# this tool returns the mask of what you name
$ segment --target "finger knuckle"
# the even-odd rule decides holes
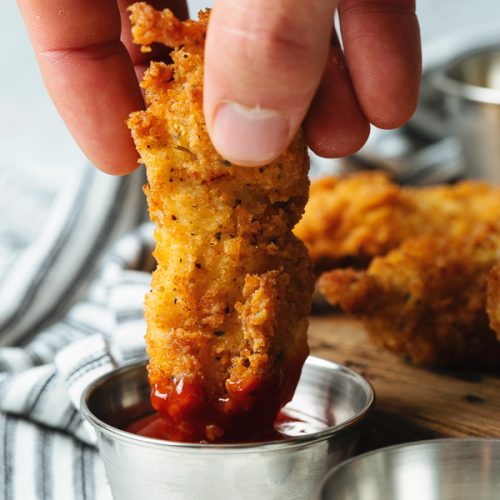
[[[236,52],[242,63],[250,67],[258,66],[267,68],[287,70],[301,65],[304,60],[308,58],[314,48],[312,43],[307,37],[300,34],[297,29],[285,21],[270,26],[258,25],[249,25],[239,28],[231,28],[236,43],[232,47]]]

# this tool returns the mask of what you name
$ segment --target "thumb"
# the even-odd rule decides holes
[[[321,79],[325,66],[331,38],[335,0],[217,0],[211,15],[207,37],[205,57],[204,109],[208,130],[215,147],[221,155],[236,164],[247,166],[263,165],[275,159],[291,142],[303,120]]]

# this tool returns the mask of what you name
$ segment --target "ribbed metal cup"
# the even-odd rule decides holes
[[[246,500],[303,500],[312,498],[321,479],[330,468],[353,454],[361,431],[361,425],[374,403],[373,389],[364,378],[348,368],[310,356],[305,365],[294,398],[286,407],[291,411],[326,423],[328,427],[321,431],[281,441],[261,442],[246,444],[192,444],[164,441],[140,436],[121,430],[128,422],[151,413],[149,391],[144,362],[133,364],[116,370],[102,377],[90,385],[82,396],[82,408],[85,416],[95,429],[99,448],[115,500],[233,500],[237,499]]]
[[[353,458],[339,465],[327,475],[315,500],[495,500],[500,498],[500,440],[494,439],[466,438],[434,440],[384,448]]]

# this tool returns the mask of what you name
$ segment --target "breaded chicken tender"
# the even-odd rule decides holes
[[[488,273],[500,257],[500,234],[485,233],[469,239],[451,238],[447,236],[424,236],[408,240],[399,248],[382,257],[375,258],[367,270],[339,269],[323,274],[319,281],[320,290],[331,304],[339,305],[345,310],[361,320],[374,343],[409,357],[414,363],[466,367],[494,367],[500,364],[500,344],[489,326],[486,311],[486,286]],[[492,297],[492,310],[498,312],[497,296]],[[492,325],[499,325],[493,320]]]
[[[423,188],[402,188],[391,182],[384,173],[365,173],[345,177],[320,179],[312,184],[309,202],[306,207],[304,216],[295,229],[295,234],[304,241],[316,266],[318,272],[340,266],[366,267],[373,257],[383,255],[396,248],[409,238],[424,235],[448,235],[452,237],[468,237],[494,230],[500,232],[499,218],[500,210],[500,188],[491,186],[483,182],[466,181],[452,186],[438,186]]]
[[[131,7],[134,41],[145,46],[157,41],[175,48],[170,55],[174,64],[153,61],[142,82],[148,109],[131,114],[129,125],[142,162],[146,166],[148,181],[146,191],[151,219],[156,223],[155,235],[157,268],[153,275],[152,288],[146,299],[148,370],[153,405],[171,426],[171,439],[187,441],[213,441],[237,439],[271,426],[278,411],[291,399],[308,352],[306,333],[314,280],[311,263],[304,245],[291,231],[302,215],[308,194],[308,154],[301,132],[282,156],[269,165],[259,168],[246,168],[231,164],[219,155],[210,142],[202,110],[203,48],[209,12],[200,13],[199,21],[179,22],[168,9],[160,13],[142,2]]]

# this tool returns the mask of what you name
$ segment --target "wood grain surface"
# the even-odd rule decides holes
[[[330,314],[310,317],[309,342],[312,354],[349,366],[366,377],[375,389],[377,401],[373,412],[368,421],[361,440],[359,452],[389,445],[418,440],[447,437],[479,436],[484,437],[500,437],[500,377],[496,374],[473,371],[446,371],[413,366],[403,359],[373,345],[369,340],[361,324],[357,321],[340,314]]]

